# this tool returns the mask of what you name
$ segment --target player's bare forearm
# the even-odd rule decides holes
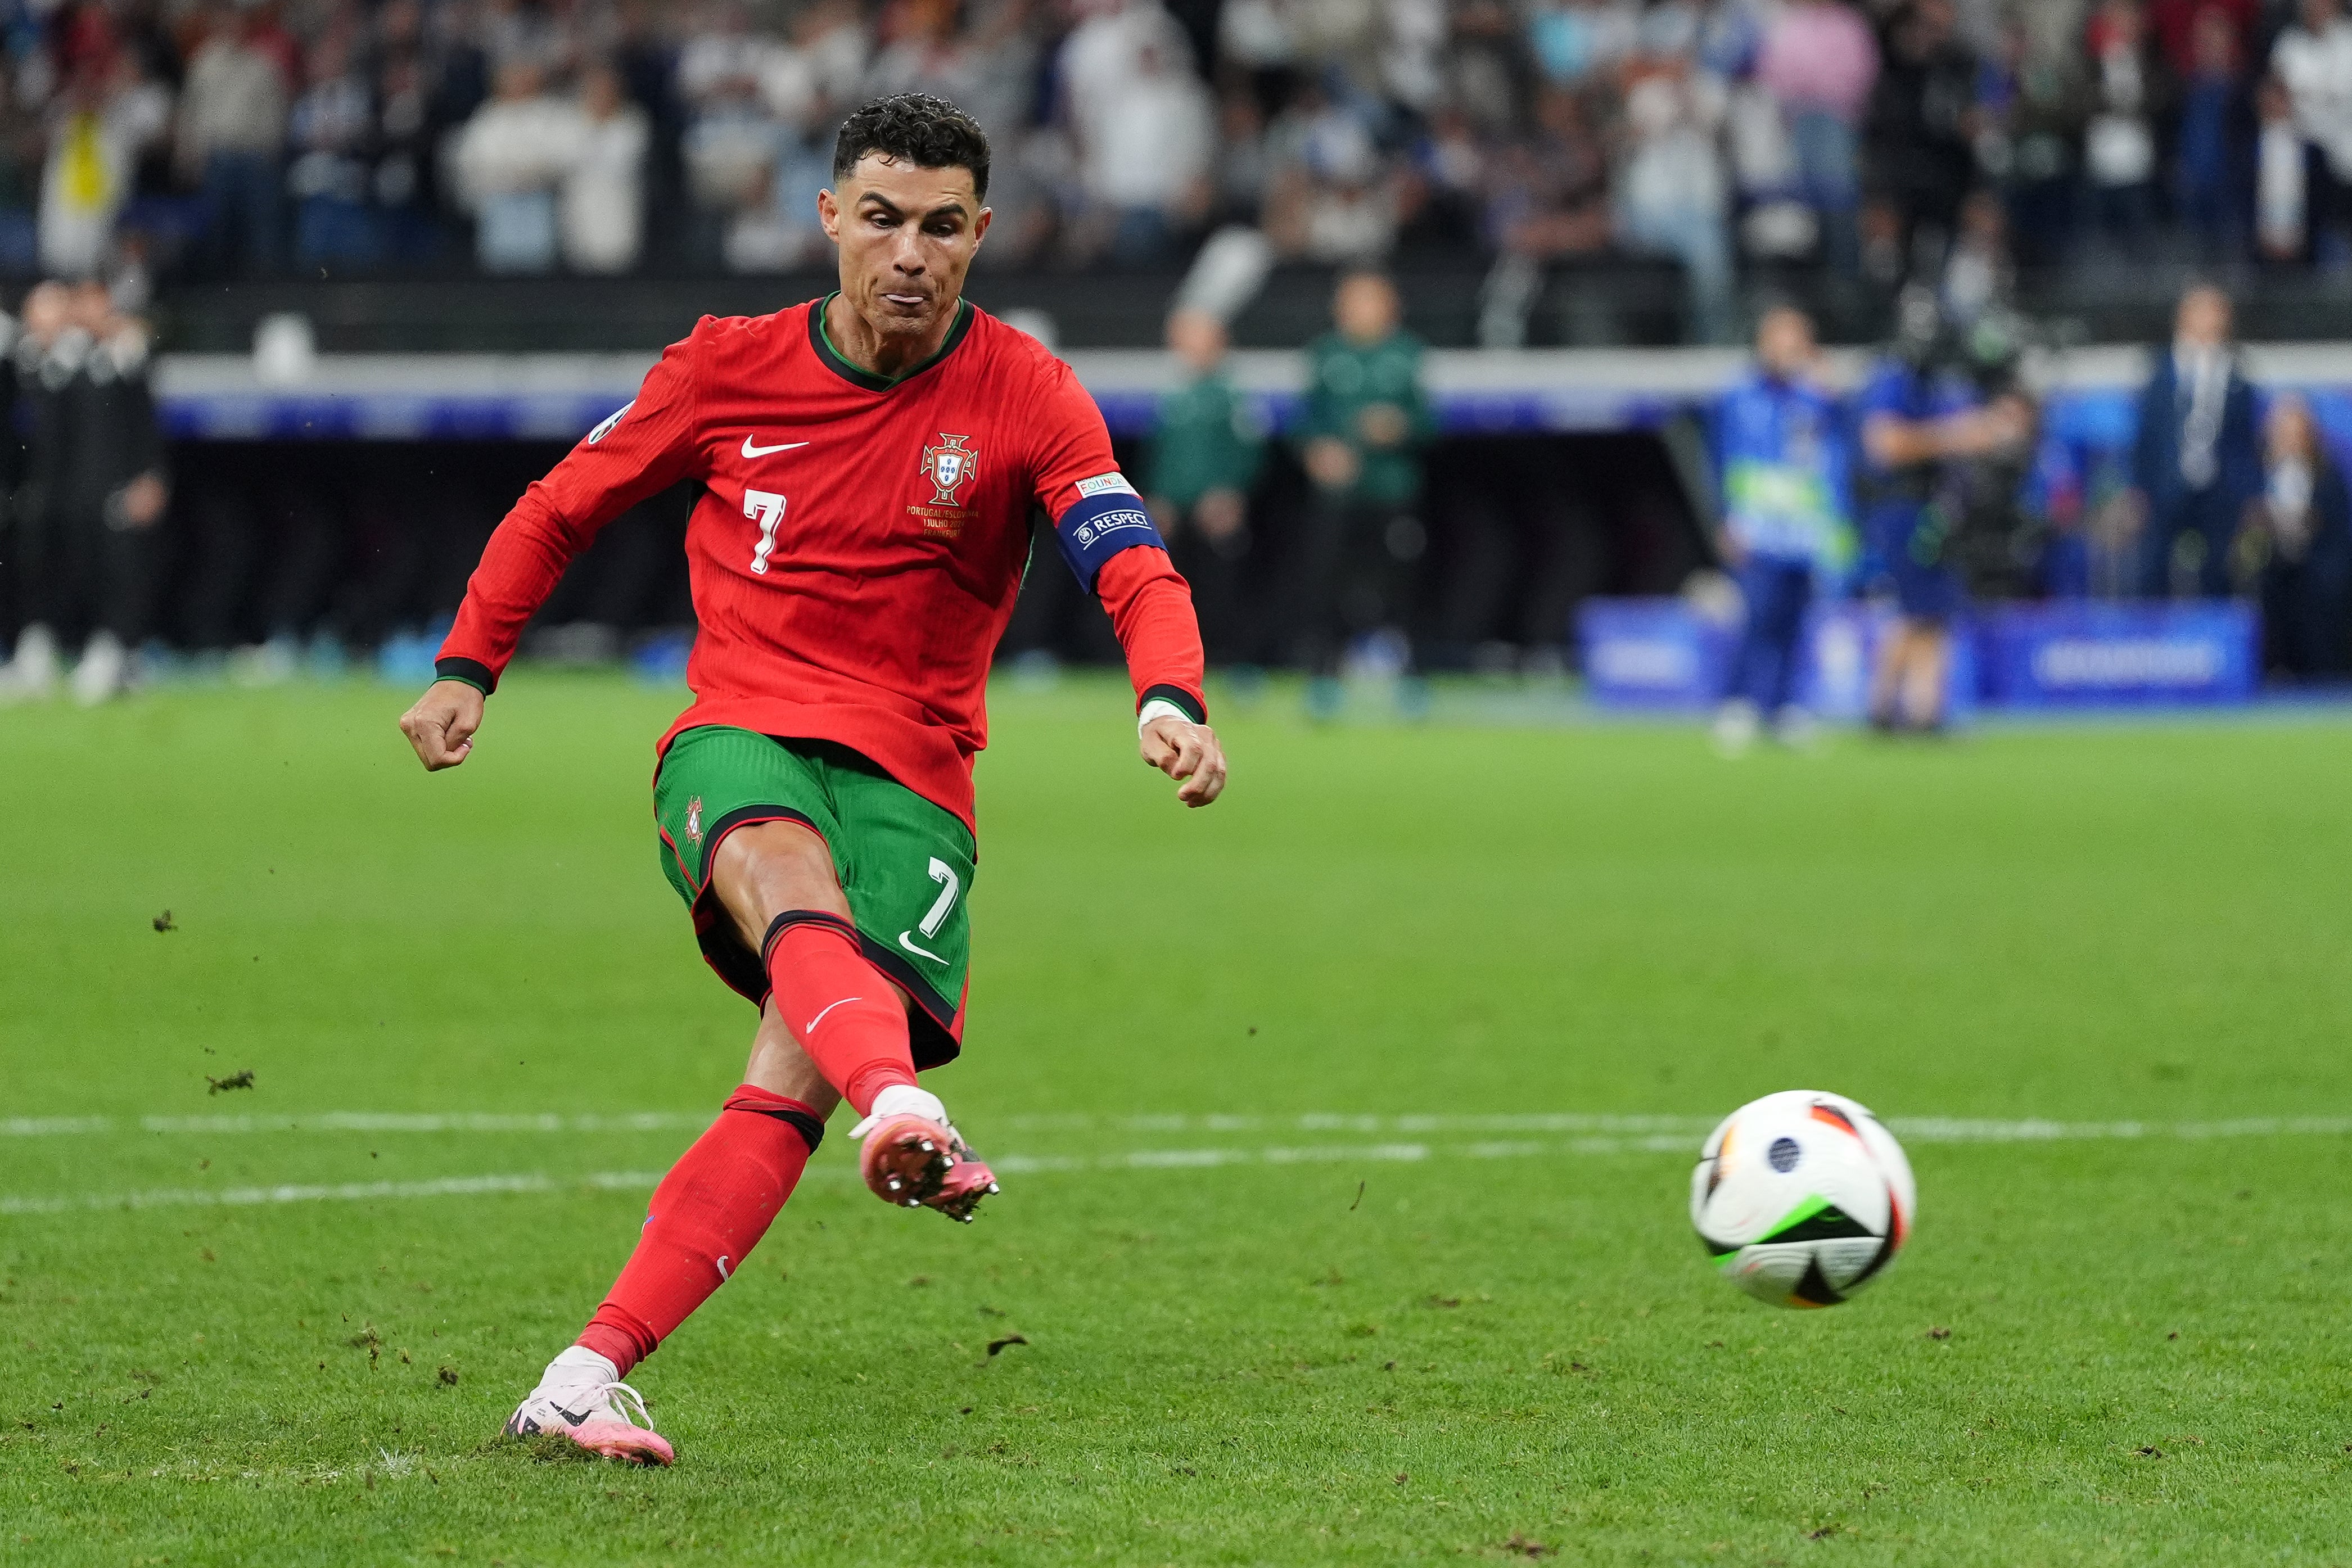
[[[1210,727],[1163,715],[1142,726],[1139,747],[1144,761],[1179,782],[1178,800],[1186,807],[1196,808],[1211,804],[1221,795],[1227,780],[1227,767],[1220,743]]]
[[[400,727],[428,772],[454,767],[466,760],[484,714],[485,699],[481,691],[462,680],[436,680],[400,719]]]

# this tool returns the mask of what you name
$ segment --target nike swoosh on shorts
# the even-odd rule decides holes
[[[949,961],[942,956],[930,952],[914,944],[911,940],[911,932],[902,931],[898,936],[899,945],[908,952],[945,966]]]

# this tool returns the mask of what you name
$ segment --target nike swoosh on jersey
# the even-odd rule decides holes
[[[911,932],[902,931],[898,936],[898,941],[901,946],[910,953],[944,966],[950,962],[944,957],[930,952],[914,944],[910,939]]]
[[[747,434],[741,448],[741,455],[748,460],[811,444],[807,441],[780,444],[763,446],[755,445],[752,435]]]

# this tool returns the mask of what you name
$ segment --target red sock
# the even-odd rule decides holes
[[[717,1120],[671,1168],[654,1193],[642,1237],[604,1303],[575,1343],[607,1357],[625,1377],[738,1269],[791,1195],[822,1133],[822,1123],[809,1105],[744,1083],[729,1098]]]
[[[772,937],[765,956],[776,1006],[789,1030],[828,1082],[836,1087],[861,1117],[868,1113],[873,1097],[890,1083],[916,1083],[904,1003],[898,988],[865,956],[849,923],[824,914],[797,917]]]

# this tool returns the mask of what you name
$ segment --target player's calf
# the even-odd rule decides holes
[[[879,1197],[898,1207],[930,1207],[961,1222],[969,1222],[981,1200],[1000,1189],[990,1167],[975,1155],[949,1121],[938,1097],[912,1085],[893,1085],[874,1097],[870,1113],[851,1133],[863,1140],[859,1165],[866,1185]]]

